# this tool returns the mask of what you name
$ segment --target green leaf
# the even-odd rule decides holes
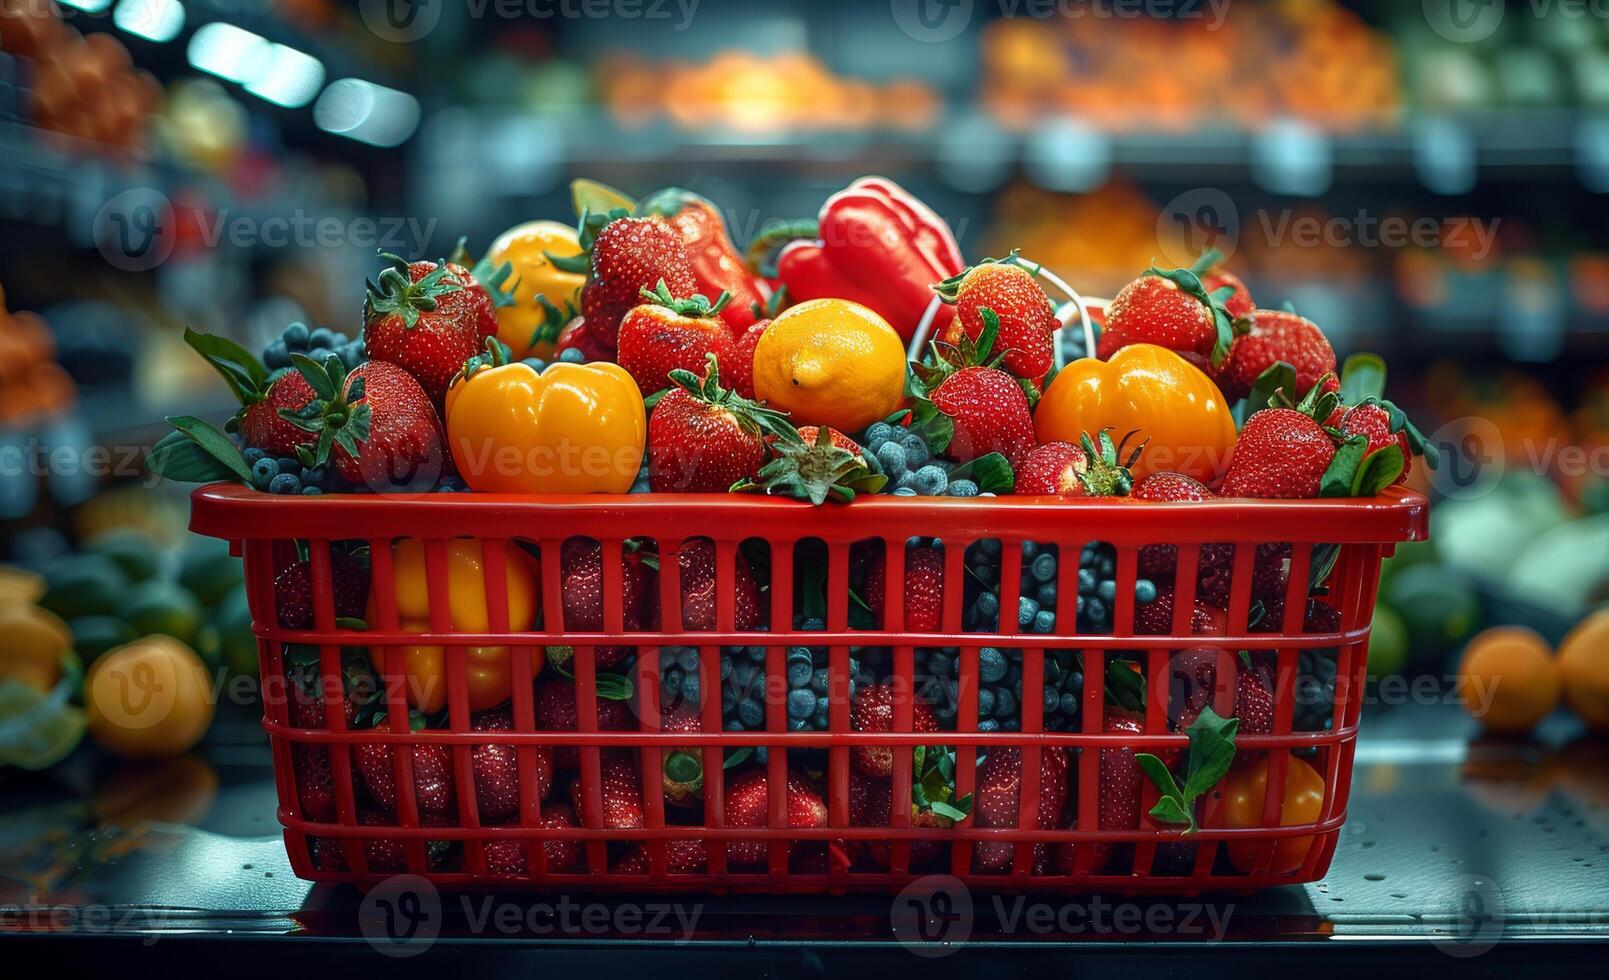
[[[1271,405],[1276,392],[1282,390],[1289,392],[1294,390],[1296,379],[1295,368],[1288,363],[1281,361],[1275,363],[1261,373],[1254,383],[1251,392],[1245,400],[1237,405],[1234,413],[1237,426],[1243,426],[1247,418],[1256,412]]]
[[[957,822],[965,820],[969,814],[970,806],[966,808],[940,800],[930,802],[929,809],[935,814]],[[970,804],[971,796],[969,795],[959,802]]]
[[[1321,478],[1320,496],[1326,498],[1352,497],[1353,486],[1367,451],[1367,438],[1361,435],[1354,435],[1346,438],[1337,450],[1331,463]]]
[[[174,430],[153,446],[146,458],[146,467],[151,473],[174,482],[193,483],[206,483],[235,479],[237,475],[232,468],[213,456],[181,432]]]
[[[622,191],[601,182],[587,178],[576,178],[570,184],[572,202],[575,213],[579,217],[586,213],[605,214],[617,209],[623,209],[629,213],[636,209],[637,203]]]
[[[1187,825],[1187,833],[1195,829],[1194,814],[1183,807],[1179,797],[1165,795],[1160,797],[1149,812],[1151,816],[1163,822]],[[1155,759],[1155,756],[1142,756],[1136,758],[1144,758]]]
[[[1237,718],[1222,718],[1207,705],[1188,729],[1190,744],[1186,779],[1184,790],[1190,804],[1198,796],[1214,787],[1228,771],[1235,758],[1235,740],[1239,722]]]
[[[1318,592],[1324,585],[1337,563],[1339,554],[1339,545],[1331,543],[1314,545],[1312,554],[1309,578],[1309,593]]]
[[[1108,700],[1127,710],[1136,711],[1144,711],[1144,682],[1139,673],[1124,666],[1128,661],[1116,660],[1106,663],[1104,692]],[[1082,669],[1082,654],[1079,654],[1080,662]]]
[[[341,629],[360,631],[365,631],[368,629],[366,621],[360,618],[352,617],[337,617],[335,621],[336,626]]]
[[[268,372],[256,356],[237,343],[224,337],[200,333],[187,327],[184,333],[184,341],[223,376],[238,400],[245,404],[255,399],[266,386]]]
[[[1345,405],[1355,405],[1370,398],[1383,398],[1386,376],[1386,364],[1379,355],[1365,352],[1351,354],[1344,362],[1340,374],[1340,396]]]
[[[1405,468],[1406,460],[1400,445],[1393,443],[1368,454],[1358,469],[1351,491],[1352,497],[1372,497],[1393,484]]]
[[[202,450],[219,462],[243,482],[250,483],[251,471],[241,452],[229,438],[204,421],[188,416],[169,416],[166,420]]]
[[[340,392],[323,366],[304,354],[295,353],[290,356],[293,365],[314,390],[320,400],[332,402]]]
[[[33,771],[46,769],[67,756],[81,741],[87,726],[84,711],[69,702],[75,684],[69,678],[65,678],[49,692],[41,692],[17,679],[0,682],[0,766],[10,765]]]
[[[723,769],[730,769],[746,761],[753,753],[754,746],[744,745],[729,751],[723,762]]]

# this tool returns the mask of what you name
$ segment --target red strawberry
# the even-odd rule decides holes
[[[1232,290],[1231,294],[1221,302],[1231,317],[1238,320],[1249,316],[1255,310],[1255,304],[1245,284],[1235,275],[1219,267],[1200,274],[1200,280],[1204,289],[1210,294],[1226,286]]]
[[[864,464],[864,450],[856,441],[836,429],[828,427],[828,439],[833,446],[851,453]],[[814,443],[818,438],[820,429],[816,426],[803,426],[797,430],[801,439],[807,443]],[[774,444],[776,437],[767,438],[768,444]]]
[[[864,827],[889,827],[892,815],[892,779],[872,777],[855,768],[849,772],[848,803],[850,825]],[[908,858],[912,867],[928,864],[942,855],[947,845],[940,840],[912,840]],[[886,868],[890,860],[890,841],[877,839],[860,842],[850,850],[866,855],[876,866]],[[924,808],[918,810],[913,801],[911,821],[913,827],[949,828],[954,821]]]
[[[1227,608],[1231,594],[1235,546],[1226,544],[1209,544],[1202,547],[1198,576],[1197,596],[1200,601],[1219,608]],[[1288,577],[1291,546],[1289,542],[1270,542],[1257,545],[1255,552],[1251,590],[1252,598],[1268,602],[1276,597],[1282,599]]]
[[[638,843],[612,861],[609,867],[610,874],[644,876],[648,874],[650,870],[649,858],[646,849]]]
[[[1255,310],[1249,317],[1238,322],[1235,328],[1237,332],[1227,356],[1217,368],[1215,379],[1227,398],[1234,400],[1247,397],[1261,374],[1275,363],[1283,361],[1296,369],[1296,392],[1308,392],[1325,375],[1336,371],[1336,357],[1329,343],[1317,326],[1307,319],[1287,311]]]
[[[755,351],[761,337],[772,321],[768,318],[756,322],[747,328],[733,343],[732,364],[727,372],[732,388],[743,397],[753,399],[755,395],[753,384],[753,363]]]
[[[1014,493],[1018,495],[1053,495],[1074,497],[1084,496],[1086,491],[1081,479],[1089,467],[1089,458],[1082,449],[1068,442],[1053,442],[1037,446],[1024,456],[1016,473]]]
[[[563,618],[565,629],[578,632],[597,632],[603,629],[603,585],[602,546],[592,539],[572,538],[564,543],[561,551]],[[640,553],[623,549],[621,553],[622,624],[627,631],[640,631],[644,625],[644,605],[651,590],[652,571],[643,561]],[[628,656],[632,648],[611,646],[596,648],[596,665],[600,670],[613,670]]]
[[[449,384],[469,358],[479,353],[485,339],[498,331],[494,303],[486,289],[462,266],[451,262],[407,261],[387,254],[390,266],[380,273],[377,284],[368,286],[363,315],[365,351],[371,359],[397,364],[414,377],[439,409]]]
[[[1304,633],[1330,633],[1339,632],[1341,628],[1341,618],[1339,612],[1333,607],[1315,598],[1309,598],[1306,603],[1302,627]],[[1257,633],[1274,633],[1283,630],[1285,602],[1283,593],[1263,600],[1265,608],[1263,617],[1251,627],[1251,631]]]
[[[525,853],[524,842],[516,839],[487,840],[484,847],[488,874],[509,876],[524,876],[529,873]],[[583,870],[583,844],[580,840],[548,839],[543,844],[549,873],[562,874],[578,873]],[[534,826],[546,829],[559,829],[576,826],[573,809],[563,804],[552,804],[543,808],[543,817]]]
[[[534,704],[535,720],[538,730],[566,732],[578,730],[579,724],[574,683],[562,677],[548,675],[538,682]],[[598,729],[602,731],[620,731],[635,730],[637,725],[625,701],[596,697]],[[579,764],[578,749],[572,745],[553,747],[553,762],[556,767],[575,770]]]
[[[1204,708],[1212,703],[1215,691],[1219,653],[1214,649],[1199,647],[1180,651],[1170,661],[1170,689],[1173,693],[1170,714],[1177,730],[1184,730],[1194,723]],[[1236,657],[1236,676],[1233,716],[1239,719],[1239,733],[1244,734],[1270,734],[1273,729],[1273,701],[1272,684],[1265,674],[1251,669]]]
[[[705,843],[701,840],[689,838],[665,840],[666,864],[667,870],[673,874],[688,874],[704,872],[707,854]],[[650,861],[647,849],[643,844],[636,844],[616,861],[610,868],[612,873],[626,875],[647,875],[650,870]]]
[[[300,630],[311,629],[314,623],[312,566],[310,560],[304,559],[288,565],[274,580],[274,601],[278,623],[283,629]],[[331,552],[330,569],[333,594],[333,611],[336,618],[361,619],[365,614],[369,585],[368,570],[342,553]]]
[[[511,819],[518,813],[521,772],[516,748],[511,745],[475,745],[471,752],[472,766],[479,819],[484,823],[499,823]],[[552,750],[545,746],[537,746],[534,751],[533,769],[530,775],[537,799],[547,799],[552,786],[553,774]],[[478,732],[513,731],[513,718],[507,709],[500,709],[480,713],[472,717],[472,729]]]
[[[1172,471],[1158,471],[1147,475],[1134,485],[1129,495],[1132,499],[1159,502],[1198,502],[1211,500],[1214,496],[1208,488],[1190,476]],[[1176,567],[1178,549],[1173,545],[1146,545],[1141,548],[1138,555],[1138,575],[1154,579],[1172,575]]]
[[[725,294],[713,303],[702,295],[680,298],[670,293],[664,280],[660,279],[654,288],[641,291],[646,301],[630,309],[620,321],[617,338],[617,361],[637,382],[644,395],[650,395],[671,386],[672,371],[701,372],[712,355],[719,363],[729,364],[734,360],[732,336],[719,314],[731,298]]]
[[[1052,335],[1060,326],[1048,297],[1035,280],[1034,274],[1018,264],[1014,254],[1001,261],[986,260],[935,286],[935,291],[956,308],[955,317],[948,329],[950,343],[956,343],[962,332],[974,342],[981,336],[991,315],[999,332],[994,348],[1003,354],[1003,367],[1016,377],[1036,382],[1043,378],[1053,364]]]
[[[957,463],[964,463],[993,452],[1000,452],[1013,463],[1037,444],[1027,395],[1013,376],[1001,370],[985,367],[965,367],[946,376],[930,394],[933,405],[953,420],[954,432],[945,454]]]
[[[678,556],[682,609],[683,629],[708,631],[716,629],[717,597],[716,548],[709,539],[699,538],[685,542]],[[754,630],[763,622],[759,587],[746,557],[739,553],[736,560],[733,584],[735,590],[734,625],[737,630]],[[660,620],[658,607],[650,602],[650,623],[653,629],[658,629]]]
[[[1123,288],[1108,306],[1097,349],[1099,358],[1106,360],[1123,347],[1140,343],[1154,344],[1177,352],[1205,371],[1224,360],[1232,339],[1232,320],[1223,303],[1212,296],[1191,270],[1162,270],[1154,268]]]
[[[941,631],[944,596],[944,552],[937,547],[907,547],[903,600],[906,631],[928,633]],[[863,597],[873,615],[881,622],[885,601],[885,559],[881,548],[874,548],[861,553]]]
[[[570,349],[575,349],[581,352],[585,363],[611,360],[614,355],[614,350],[603,345],[586,330],[584,317],[576,316],[570,320],[560,332],[555,344],[555,357]]]
[[[1403,484],[1411,471],[1412,453],[1406,431],[1392,431],[1390,413],[1376,402],[1364,402],[1346,409],[1337,426],[1344,435],[1363,435],[1367,440],[1366,455],[1394,444],[1399,446],[1403,456],[1404,468],[1393,484]]]
[[[620,217],[607,221],[591,243],[591,272],[581,292],[581,308],[586,330],[600,347],[614,352],[621,323],[627,312],[641,303],[641,290],[654,289],[661,280],[672,296],[692,296],[698,289],[681,235],[660,217]]]
[[[1257,412],[1248,419],[1231,454],[1220,492],[1222,497],[1309,499],[1318,497],[1322,477],[1333,459],[1336,449],[1335,441],[1316,420],[1294,409],[1268,408]]]
[[[697,801],[702,791],[704,777],[701,754],[695,748],[663,748],[662,783],[665,798],[674,805],[686,805]],[[667,732],[685,733],[702,731],[702,722],[697,705],[684,701],[662,718],[662,729]]]
[[[669,376],[673,385],[654,407],[649,422],[647,446],[651,489],[655,492],[702,492],[725,493],[734,483],[757,475],[767,456],[764,432],[783,416],[721,386],[716,355],[710,354],[701,379],[690,370],[674,370]]]
[[[1158,587],[1157,596],[1152,602],[1138,604],[1135,609],[1135,634],[1140,635],[1168,635],[1173,633],[1174,589],[1170,584]],[[1223,635],[1227,629],[1227,618],[1223,611],[1207,605],[1198,599],[1192,609],[1190,633],[1202,635]]]
[[[318,653],[311,648],[292,646],[287,648],[284,659],[285,693],[289,722],[293,727],[320,730],[326,729],[325,686]],[[292,743],[293,769],[303,816],[312,821],[332,822],[337,814],[333,780],[327,747],[315,744]],[[378,698],[380,682],[370,670],[366,656],[357,655],[344,658],[342,684],[343,713],[348,728],[354,727],[363,708]]]
[[[600,784],[601,806],[599,827],[621,831],[644,827],[641,777],[635,753],[627,751],[605,750],[600,761]],[[582,778],[578,777],[570,786],[571,803],[579,813],[586,813],[583,803],[586,793]]]
[[[894,725],[896,693],[893,684],[885,684],[863,687],[852,701],[850,707],[850,723],[852,731],[881,733],[893,731]],[[893,774],[895,749],[891,745],[856,745],[851,748],[851,761],[858,770],[870,776],[888,778]],[[921,701],[913,701],[912,731],[920,733],[935,733],[941,730],[930,707]]]
[[[446,815],[455,812],[456,798],[452,759],[449,748],[441,744],[418,744],[410,747],[414,782],[414,794],[420,814]],[[380,811],[388,815],[396,814],[397,794],[391,744],[370,743],[353,746],[353,765],[370,797]],[[413,727],[416,732],[423,727],[423,719],[416,715],[413,720]],[[376,731],[389,731],[383,719],[376,722]]]
[[[304,375],[320,396],[294,419],[318,443],[311,462],[321,466],[329,458],[347,482],[367,486],[376,491],[428,490],[451,464],[438,412],[419,383],[405,369],[384,361],[369,361],[347,375],[333,357],[323,366],[301,365]]]
[[[277,457],[296,457],[296,447],[312,440],[308,433],[283,416],[282,411],[293,413],[303,411],[316,397],[315,389],[295,370],[282,373],[271,380],[258,358],[235,343],[225,338],[202,334],[187,328],[184,335],[185,341],[219,372],[241,405],[226,427],[226,431],[238,431],[248,447],[256,448]]]
[[[1013,747],[993,748],[977,771],[974,798],[977,827],[1017,827],[1019,823],[1020,792],[1023,775],[1020,749]],[[1068,757],[1063,749],[1050,747],[1041,750],[1039,805],[1037,819],[1029,823],[1038,829],[1053,829],[1061,818],[1068,791]],[[975,848],[975,864],[979,871],[999,873],[1010,869],[1015,846],[1000,842],[980,842]],[[1037,858],[1042,847],[1035,848]]]
[[[726,787],[724,818],[727,826],[737,828],[763,827],[768,825],[769,807],[767,772],[762,769],[753,769],[733,777]],[[828,808],[804,774],[790,771],[786,783],[787,798],[786,803],[787,825],[792,828],[811,828],[825,826],[828,820]],[[763,865],[767,861],[768,841],[745,840],[728,843],[727,860],[736,866]]]

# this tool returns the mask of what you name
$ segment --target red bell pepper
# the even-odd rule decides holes
[[[672,187],[648,195],[637,204],[636,214],[657,215],[666,219],[682,236],[700,292],[713,302],[724,291],[731,295],[731,300],[719,313],[733,335],[741,335],[757,318],[755,309],[764,305],[765,298],[743,256],[732,244],[720,212],[712,202],[688,190]]]
[[[949,226],[934,211],[889,179],[864,176],[830,197],[819,211],[816,240],[791,241],[777,257],[778,277],[793,301],[838,297],[860,303],[881,314],[905,340],[909,340],[935,294],[932,285],[958,274],[967,266]],[[934,324],[944,328],[954,313],[948,304],[941,306]]]

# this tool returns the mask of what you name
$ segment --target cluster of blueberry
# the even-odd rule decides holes
[[[1045,634],[1055,632],[1059,569],[1059,546],[1024,541],[1021,552],[1023,567],[1016,621],[1021,631]],[[1078,631],[1086,633],[1110,632],[1116,597],[1115,548],[1101,541],[1085,545],[1080,556],[1077,605]],[[977,593],[969,603],[965,626],[968,631],[996,631],[999,627],[1000,608],[998,591],[1002,545],[996,539],[977,541],[968,550],[966,559]],[[1142,604],[1156,600],[1157,588],[1151,580],[1136,579],[1135,602]]]
[[[1304,650],[1300,653],[1298,675],[1295,682],[1295,704],[1292,723],[1296,731],[1326,731],[1331,728],[1333,720],[1336,678],[1338,667],[1334,649]]]
[[[881,422],[871,424],[866,432],[863,449],[877,459],[889,481],[890,492],[897,496],[939,496],[962,497],[993,496],[993,493],[980,493],[977,483],[969,479],[951,480],[949,467],[933,454],[920,434]]]
[[[342,483],[339,476],[327,467],[307,468],[297,459],[289,457],[274,458],[258,448],[246,448],[242,454],[250,467],[252,486],[258,490],[278,495],[318,495]]]
[[[720,658],[723,727],[730,731],[760,731],[766,728],[765,646],[759,646],[725,647]],[[827,649],[791,645],[785,652],[786,726],[789,731],[826,731],[829,726],[829,653]],[[696,650],[690,658],[679,648],[668,648],[662,658],[662,688],[667,699],[671,696],[670,671],[680,669],[686,678],[697,667]],[[849,663],[849,691],[851,699],[861,686],[874,680],[863,668],[860,648],[852,648]],[[808,631],[824,630],[825,624],[818,618],[800,620],[797,629]],[[685,678],[680,689],[682,698],[697,697],[687,693]],[[766,754],[762,747],[755,754],[763,762]]]
[[[337,355],[349,373],[367,360],[362,339],[352,339],[345,334],[322,327],[311,329],[300,323],[294,323],[285,328],[280,337],[270,342],[263,352],[263,364],[272,372],[292,367],[291,355],[295,353],[305,354],[320,364],[331,354]]]

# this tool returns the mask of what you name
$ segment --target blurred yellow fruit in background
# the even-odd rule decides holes
[[[1558,663],[1563,697],[1567,705],[1579,715],[1590,729],[1601,732],[1609,731],[1609,609],[1603,609],[1587,617],[1568,634],[1560,645]]]
[[[208,729],[215,711],[211,678],[201,659],[186,645],[170,637],[148,637],[110,651],[96,661],[84,685],[91,736],[105,749],[124,758],[163,758],[181,754],[195,745]]]
[[[1485,630],[1470,641],[1463,656],[1455,689],[1465,709],[1487,729],[1495,733],[1518,734],[1528,732],[1557,706],[1560,685],[1558,670],[1546,641],[1534,631],[1522,627],[1506,626]]]

